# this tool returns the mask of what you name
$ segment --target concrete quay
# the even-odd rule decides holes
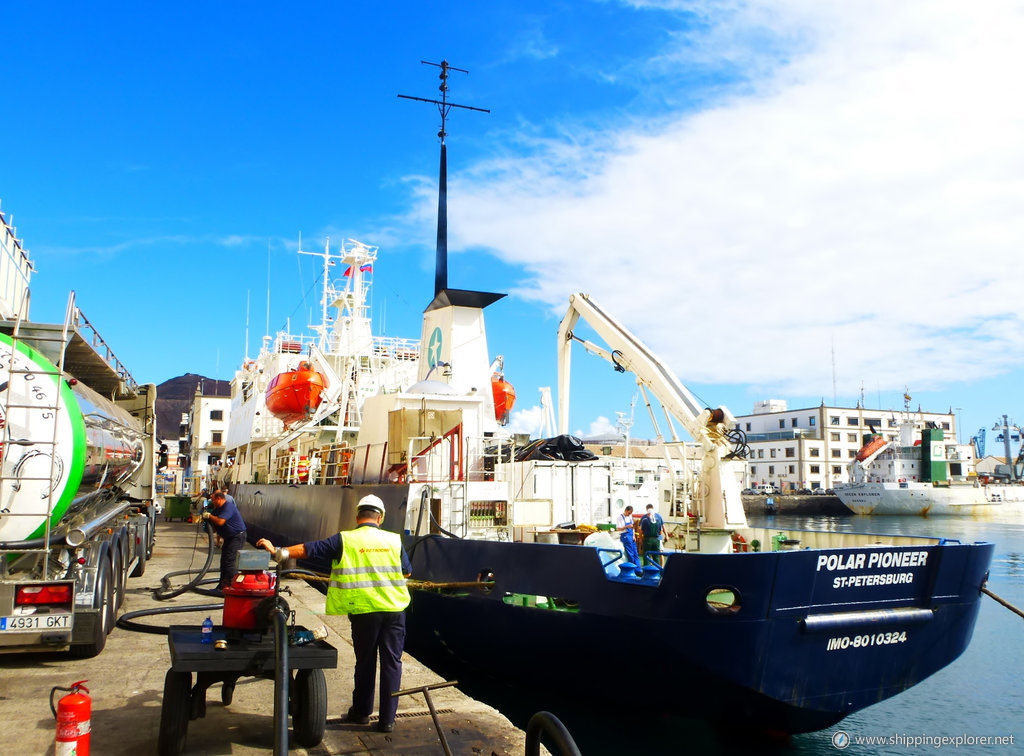
[[[48,704],[51,688],[86,679],[92,701],[92,754],[156,754],[165,674],[171,663],[166,636],[113,629],[104,651],[94,659],[76,660],[61,654],[0,655],[0,753],[54,754],[55,724]],[[295,754],[373,754],[381,756],[444,753],[422,694],[401,697],[394,733],[381,734],[370,726],[343,725],[340,721],[350,702],[354,659],[347,618],[324,615],[324,596],[302,581],[288,580],[288,603],[297,614],[297,623],[311,628],[325,623],[331,631],[328,641],[338,649],[338,668],[325,670],[328,693],[327,727],[323,742],[314,748],[289,750]],[[273,754],[273,680],[245,677],[239,679],[230,707],[222,705],[219,682],[208,691],[206,717],[190,721],[184,754]],[[461,693],[453,686],[430,692],[452,754],[511,756],[524,753],[525,735],[496,710]],[[151,597],[163,574],[203,566],[206,537],[195,524],[158,522],[156,548],[143,576],[129,579],[121,613],[170,605],[179,606],[214,603],[219,600],[191,593],[161,603]],[[403,688],[417,688],[444,681],[406,653],[403,659]],[[187,624],[198,626],[207,615],[220,625],[221,611],[142,617],[139,622],[160,626]],[[214,572],[220,556],[215,554]]]

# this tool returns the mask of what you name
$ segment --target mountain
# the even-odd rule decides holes
[[[210,379],[197,374],[187,373],[181,376],[167,380],[157,386],[156,413],[156,435],[161,441],[169,439],[178,440],[182,414],[187,414],[192,404],[197,388],[202,384],[201,393],[205,396],[230,396],[230,381]]]

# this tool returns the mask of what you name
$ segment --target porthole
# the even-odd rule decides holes
[[[716,586],[708,589],[705,595],[706,606],[712,614],[727,615],[738,613],[741,607],[741,599],[739,591],[734,588],[727,586]]]

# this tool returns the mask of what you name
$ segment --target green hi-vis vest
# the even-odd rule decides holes
[[[341,559],[333,561],[326,601],[326,612],[331,615],[362,614],[373,612],[400,612],[410,604],[410,595],[402,572],[401,557],[401,539],[398,534],[367,526],[341,533],[342,549]]]

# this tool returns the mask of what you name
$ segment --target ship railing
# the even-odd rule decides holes
[[[407,466],[407,477],[410,482],[429,482],[433,483],[479,481],[503,481],[509,478],[510,462],[514,455],[493,437],[477,436],[462,437],[460,425],[442,437],[410,437],[406,459],[410,461]],[[422,450],[414,453],[416,447]]]
[[[460,424],[442,436],[410,437],[401,454],[390,454],[387,442],[344,448],[348,457],[349,482],[353,484],[393,482],[441,483],[475,481],[504,481],[510,478],[511,462],[515,455],[492,437],[464,437]],[[325,477],[324,483],[334,482]]]
[[[346,443],[341,443],[323,446],[314,454],[319,460],[318,470],[311,472],[315,483],[326,485],[349,485],[352,477],[352,463],[355,450]]]
[[[399,360],[412,361],[419,359],[420,340],[399,337],[373,336],[373,343],[374,354],[379,357],[388,357]]]

